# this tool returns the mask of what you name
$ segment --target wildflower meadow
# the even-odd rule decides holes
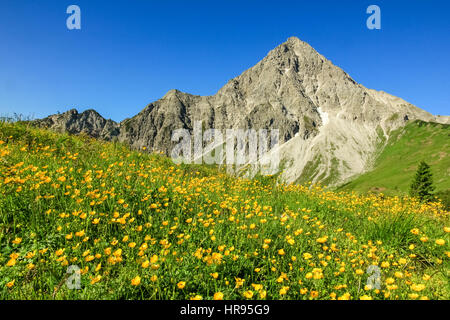
[[[102,142],[85,136],[73,136],[33,128],[24,123],[0,123],[0,299],[266,299],[270,300],[339,299],[449,299],[450,216],[440,203],[422,203],[412,198],[333,191],[319,185],[286,185],[279,182],[276,176],[258,176],[252,179],[233,177],[215,166],[176,164],[164,155],[132,150],[122,144]]]

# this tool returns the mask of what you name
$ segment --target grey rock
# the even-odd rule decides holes
[[[281,175],[285,182],[323,181],[331,185],[339,184],[371,168],[375,154],[379,152],[380,142],[386,141],[391,131],[415,119],[445,123],[450,123],[450,117],[433,115],[401,99],[384,92],[368,89],[355,81],[345,72],[318,53],[311,46],[295,37],[291,37],[284,43],[269,52],[267,56],[253,67],[231,80],[213,96],[197,96],[171,89],[163,98],[151,103],[135,116],[118,123],[103,118],[91,109],[80,114],[75,110],[34,121],[37,125],[61,131],[67,131],[75,134],[84,132],[94,137],[107,140],[115,139],[129,144],[132,148],[139,149],[145,146],[151,151],[163,151],[168,156],[176,143],[171,141],[172,131],[178,129],[187,129],[192,131],[194,122],[200,120],[205,128],[226,129],[278,129],[280,133],[280,154],[285,167]]]

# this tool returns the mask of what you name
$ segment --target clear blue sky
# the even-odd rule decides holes
[[[107,118],[119,121],[132,116],[173,88],[198,95],[212,95],[229,80],[255,64],[271,50],[290,36],[296,36],[312,45],[317,51],[345,70],[357,81],[368,87],[396,95],[434,114],[450,115],[450,1],[400,0],[309,1],[199,0],[170,1],[162,0],[119,0],[115,1],[79,0],[64,1],[0,0],[0,116],[14,112],[41,117],[74,107],[80,110],[94,108]],[[81,30],[67,30],[66,25],[66,7],[76,3],[81,9]],[[381,7],[381,30],[366,29],[366,9],[371,3]]]

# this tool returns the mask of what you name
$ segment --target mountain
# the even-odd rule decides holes
[[[146,147],[150,150],[162,151],[168,155],[177,143],[171,141],[172,131],[178,129],[186,129],[192,132],[195,121],[201,121],[203,127],[221,129],[235,128],[244,129],[280,129],[279,152],[283,169],[281,176],[286,182],[322,182],[329,185],[338,185],[372,169],[377,156],[389,140],[392,132],[415,120],[430,122],[450,123],[450,117],[435,116],[399,98],[384,92],[366,88],[352,79],[348,74],[321,55],[309,45],[295,37],[291,37],[284,43],[269,52],[264,59],[229,82],[213,96],[199,96],[172,90],[159,100],[151,103],[135,116],[118,123],[103,118],[92,109],[79,114],[76,110],[34,121],[36,125],[76,133],[84,132],[98,138],[124,142],[137,149]]]
[[[34,120],[33,122],[40,127],[50,128],[53,130],[61,132],[69,132],[73,134],[77,134],[84,133],[98,139],[108,140],[109,141],[118,136],[120,132],[120,125],[112,120],[107,120],[94,110],[90,109],[80,113],[75,109],[73,109],[61,114],[55,114],[42,119]]]

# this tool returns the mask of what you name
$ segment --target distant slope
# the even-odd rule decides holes
[[[404,127],[392,132],[389,140],[386,146],[377,158],[373,170],[363,174],[354,180],[339,187],[338,190],[354,190],[358,192],[381,192],[388,195],[404,194],[408,192],[410,183],[417,168],[418,163],[422,160],[426,161],[431,167],[433,174],[436,191],[442,191],[450,189],[450,125],[431,122],[425,122],[417,120]]]

